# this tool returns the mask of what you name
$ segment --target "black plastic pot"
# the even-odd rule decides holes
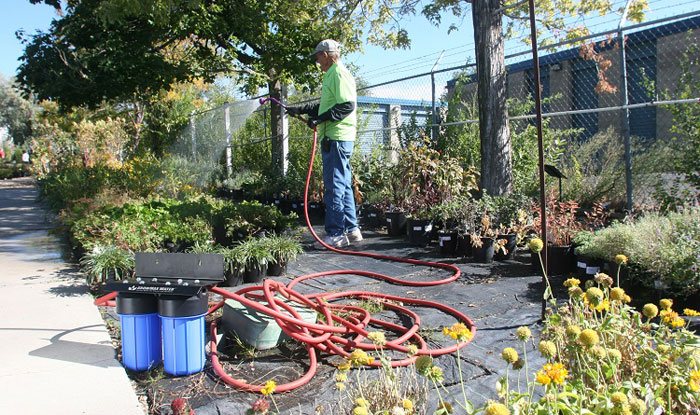
[[[412,218],[407,220],[407,235],[410,244],[417,246],[426,246],[430,242],[432,229],[432,222],[428,219],[416,219]]]
[[[280,263],[277,262],[273,263],[269,263],[267,267],[267,276],[279,276],[283,275],[286,271],[287,267],[287,263]]]
[[[458,240],[458,235],[456,231],[438,231],[439,250],[440,256],[454,256],[456,252]]]
[[[377,208],[373,206],[362,206],[361,211],[361,216],[362,222],[365,227],[369,229],[379,229],[386,223],[381,211]]]
[[[495,240],[491,238],[481,237],[481,243],[482,243],[481,247],[472,246],[472,255],[475,261],[483,263],[489,263],[493,262],[494,254],[494,250]]]
[[[258,264],[257,266],[246,267],[242,274],[244,283],[254,283],[261,282],[266,275],[268,266],[267,264],[262,265]]]
[[[472,248],[471,239],[470,235],[466,234],[467,235],[458,235],[457,238],[456,251],[456,255],[462,257],[472,257]]]
[[[551,246],[547,247],[548,275],[567,275],[576,271],[575,265],[575,257],[573,253],[573,248],[569,245],[565,246]],[[540,260],[538,254],[531,252],[531,263],[534,271],[541,272]]]
[[[406,231],[406,224],[407,220],[404,212],[398,212],[385,212],[387,231],[389,236],[401,236],[405,235]]]
[[[509,260],[514,258],[517,247],[517,234],[500,234],[497,236],[497,240],[505,239],[506,241],[505,247],[506,253],[499,249],[498,251],[494,253],[494,259],[499,260]]]
[[[309,217],[318,219],[324,217],[325,211],[323,204],[319,202],[310,202],[308,205],[308,209]],[[303,218],[303,213],[299,216]]]

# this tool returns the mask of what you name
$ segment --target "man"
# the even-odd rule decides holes
[[[324,199],[326,206],[325,228],[326,234],[323,241],[333,247],[338,248],[363,240],[362,234],[357,223],[350,162],[356,134],[356,88],[354,78],[340,60],[340,45],[334,40],[328,39],[320,42],[312,55],[324,73],[320,103],[289,107],[286,111],[293,116],[304,114],[308,115],[308,124],[310,128],[316,128],[321,141],[321,147],[323,167]]]

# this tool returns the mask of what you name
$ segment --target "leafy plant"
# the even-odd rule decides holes
[[[303,253],[303,249],[299,240],[298,236],[295,236],[287,234],[281,235],[274,235],[261,238],[262,242],[269,251],[275,263],[280,264],[286,264],[295,260],[299,254]]]
[[[230,258],[232,258],[232,263],[236,261],[239,271],[246,269],[259,269],[265,266],[269,263],[275,261],[275,259],[265,241],[264,238],[250,238],[245,241],[240,243],[232,248]]]

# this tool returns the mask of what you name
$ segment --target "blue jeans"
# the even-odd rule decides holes
[[[325,228],[327,236],[339,236],[346,232],[351,232],[358,228],[356,214],[351,172],[350,159],[353,151],[354,141],[342,141],[330,140],[330,148],[328,152],[322,151],[324,194],[324,201],[326,205]]]

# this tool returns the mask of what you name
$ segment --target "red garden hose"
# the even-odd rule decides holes
[[[411,365],[419,355],[435,356],[454,352],[467,345],[468,341],[460,342],[448,347],[429,349],[425,341],[417,332],[420,325],[420,317],[405,305],[434,308],[451,315],[475,334],[476,328],[470,318],[453,308],[437,302],[366,291],[351,291],[302,295],[293,289],[299,282],[331,275],[359,275],[399,285],[422,287],[440,285],[455,281],[461,274],[460,268],[450,264],[395,257],[367,252],[341,250],[326,244],[318,236],[311,225],[308,213],[308,191],[317,144],[317,133],[314,128],[311,156],[306,180],[304,198],[305,221],[313,237],[327,249],[340,254],[366,257],[431,267],[452,271],[452,275],[447,278],[431,281],[408,281],[369,271],[359,270],[339,270],[303,275],[286,285],[271,279],[264,280],[262,285],[246,287],[235,292],[231,292],[218,287],[212,287],[210,291],[225,298],[209,309],[210,314],[225,305],[225,299],[234,299],[244,306],[273,317],[284,333],[293,339],[303,343],[309,356],[309,367],[305,374],[293,381],[275,386],[275,392],[285,392],[301,386],[309,382],[317,370],[317,352],[328,353],[348,357],[353,349],[370,350],[386,349],[404,353],[410,352],[406,344],[416,344],[418,352],[401,360],[391,360],[391,367]],[[412,326],[408,327],[374,318],[364,309],[346,304],[333,304],[332,302],[343,298],[368,299],[379,299],[384,307],[404,316],[413,321]],[[217,348],[217,321],[211,321],[210,350],[212,369],[227,384],[244,391],[260,392],[264,385],[251,384],[242,379],[237,379],[226,373],[219,359]],[[366,341],[369,326],[380,327],[399,336],[381,345]],[[297,311],[291,306],[289,302],[314,310],[323,316],[324,323],[311,323],[304,321]],[[114,305],[115,292],[96,299],[95,305]],[[382,364],[377,360],[369,365],[378,367]]]

